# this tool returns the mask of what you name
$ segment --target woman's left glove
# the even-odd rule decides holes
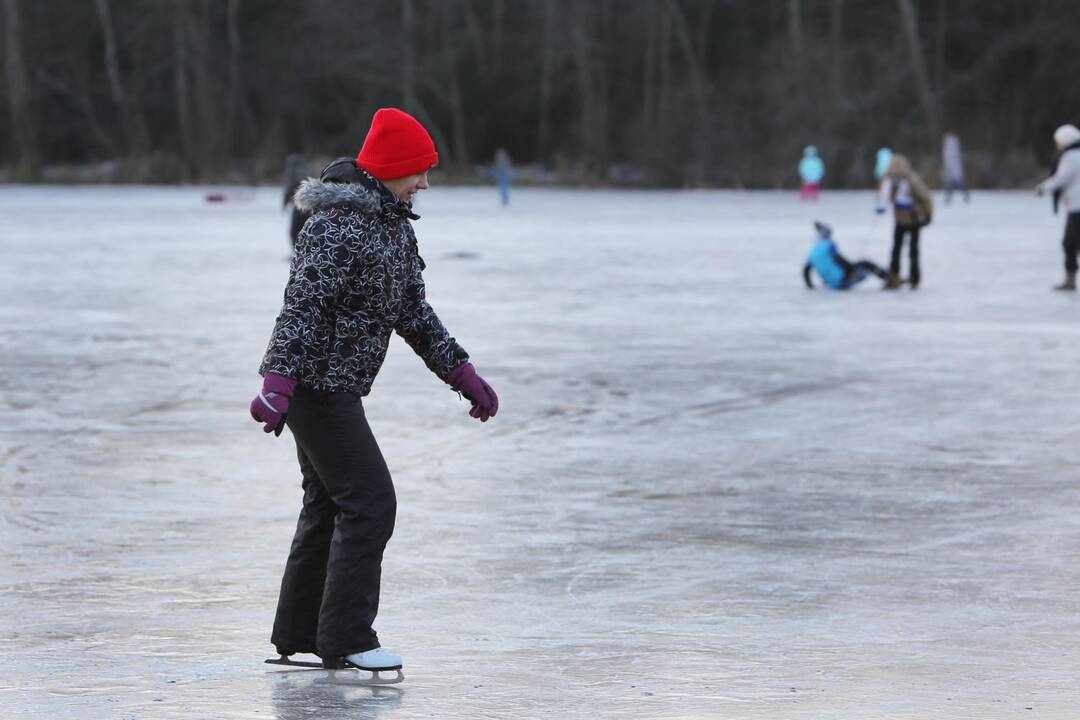
[[[453,370],[448,377],[448,382],[454,390],[463,394],[472,404],[469,415],[484,422],[496,415],[498,408],[498,397],[492,388],[476,372],[471,363],[466,362]]]
[[[250,405],[250,413],[254,420],[264,423],[264,433],[274,432],[276,437],[280,435],[285,425],[285,421],[289,407],[289,400],[293,394],[298,381],[286,377],[268,372],[265,376],[261,392],[254,398]]]

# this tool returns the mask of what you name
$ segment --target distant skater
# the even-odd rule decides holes
[[[818,154],[817,148],[811,145],[804,148],[803,155],[798,167],[798,172],[801,180],[800,199],[816,201],[819,195],[820,186],[825,173],[825,164]]]
[[[287,157],[284,178],[284,186],[283,209],[287,209],[291,206],[290,228],[289,233],[291,248],[295,252],[297,238],[303,226],[310,214],[296,207],[293,201],[293,196],[303,180],[307,178],[309,174],[307,166],[302,156],[298,154],[292,154]]]
[[[884,270],[869,260],[848,261],[840,252],[832,237],[832,229],[824,223],[815,222],[814,227],[817,233],[816,239],[809,253],[803,269],[803,278],[807,288],[814,289],[811,273],[816,272],[826,287],[839,290],[847,290],[857,285],[872,274],[884,281],[882,289],[894,289],[901,285],[896,275]]]
[[[945,193],[945,203],[951,203],[952,193],[956,191],[962,191],[965,203],[970,202],[970,194],[964,180],[964,175],[960,140],[955,133],[950,132],[945,134],[942,147],[942,165],[943,185]]]
[[[1054,287],[1057,291],[1077,291],[1076,278],[1078,266],[1077,256],[1080,251],[1080,129],[1070,124],[1058,127],[1053,136],[1058,153],[1052,175],[1037,186],[1036,191],[1040,196],[1047,191],[1053,194],[1053,210],[1056,214],[1059,204],[1063,204],[1067,212],[1064,236],[1062,243],[1065,257],[1065,278],[1062,284]]]
[[[288,427],[295,440],[304,498],[282,581],[271,640],[286,665],[293,653],[315,653],[327,668],[357,668],[374,672],[401,669],[403,658],[382,648],[373,626],[379,606],[382,558],[395,524],[397,497],[386,463],[366,420],[363,403],[385,358],[393,331],[399,334],[437,377],[471,402],[470,416],[484,422],[498,413],[498,397],[471,365],[469,355],[448,332],[427,300],[417,240],[412,224],[414,196],[428,187],[428,171],[439,159],[430,135],[416,119],[397,108],[377,110],[358,157],[334,160],[317,179],[306,179],[294,195],[297,208],[312,215],[300,233],[284,294],[284,301],[259,370],[263,377],[262,389],[250,404],[250,412],[268,434]]]
[[[507,151],[503,148],[499,148],[495,153],[492,171],[498,187],[502,206],[508,206],[510,202],[510,192],[513,170],[511,159]]]
[[[929,190],[920,175],[914,171],[904,156],[893,153],[886,168],[880,187],[876,212],[882,214],[892,205],[895,223],[889,271],[900,277],[901,255],[906,235],[909,245],[909,272],[907,283],[913,291],[919,286],[921,279],[919,255],[920,230],[931,222],[933,208],[932,199]]]

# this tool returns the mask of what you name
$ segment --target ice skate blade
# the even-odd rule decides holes
[[[323,663],[315,661],[300,661],[292,660],[287,656],[282,655],[277,658],[269,658],[264,661],[267,664],[279,665],[284,666],[302,668],[319,669],[323,669]]]
[[[329,669],[327,677],[316,679],[315,682],[319,684],[329,684],[347,686],[378,686],[398,684],[405,680],[401,667],[376,669],[351,668],[345,670]],[[395,676],[391,678],[384,678],[379,674],[385,672],[396,672]],[[357,676],[356,671],[371,673],[368,677]]]

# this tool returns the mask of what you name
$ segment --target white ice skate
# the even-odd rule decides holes
[[[399,683],[404,680],[401,657],[380,647],[360,653],[351,654],[342,658],[339,668],[328,667],[329,675],[323,682],[341,685],[386,685]],[[381,677],[380,672],[396,671],[396,675],[392,677]],[[371,675],[357,677],[352,670],[371,673]]]

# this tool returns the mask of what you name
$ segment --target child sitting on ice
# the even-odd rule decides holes
[[[872,274],[884,280],[883,289],[895,289],[901,284],[897,276],[884,270],[868,260],[860,260],[853,263],[842,256],[832,238],[832,229],[824,223],[815,222],[814,227],[818,234],[815,243],[810,251],[803,269],[803,275],[807,288],[815,289],[811,276],[811,270],[816,271],[825,286],[834,289],[845,290],[855,286]]]

